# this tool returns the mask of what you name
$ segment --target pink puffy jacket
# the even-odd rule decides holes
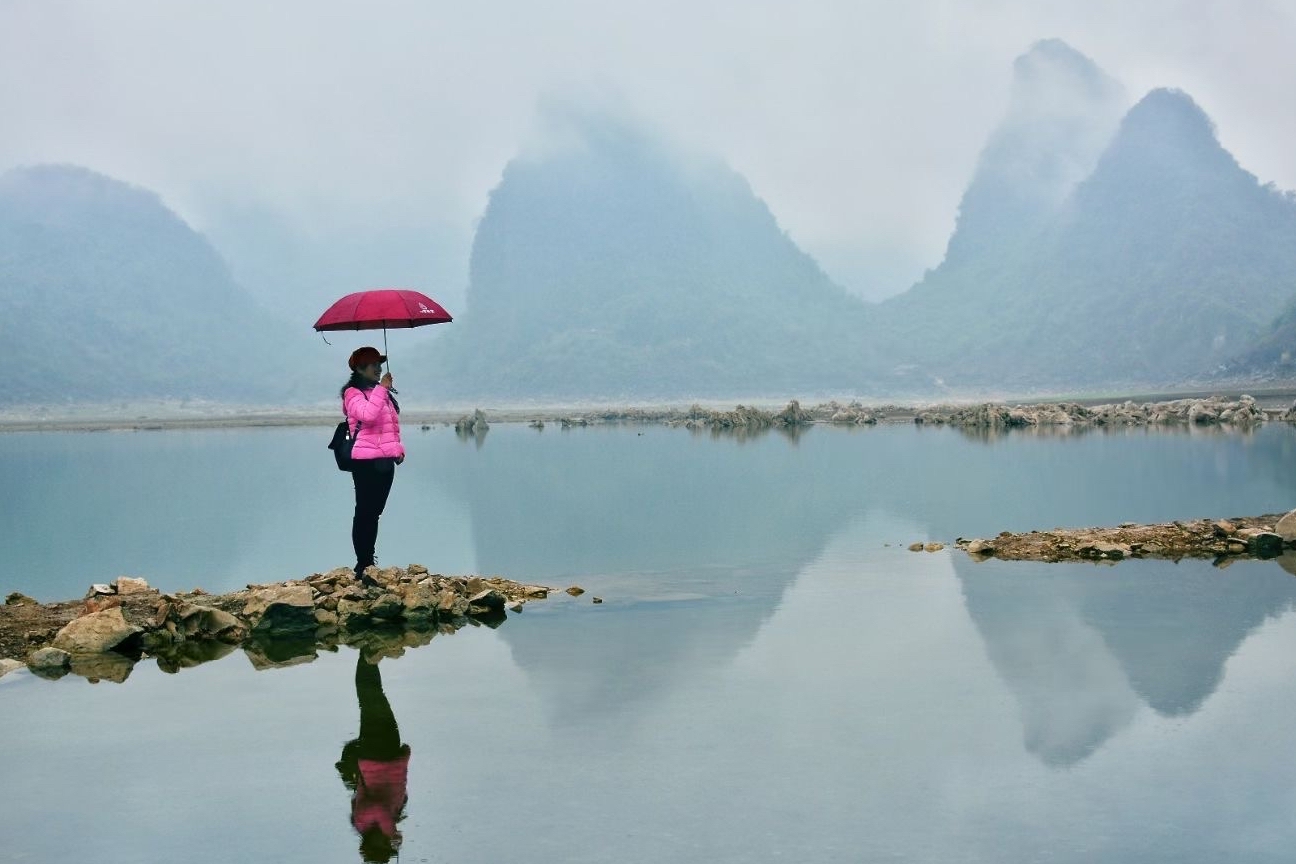
[[[405,455],[400,435],[399,417],[392,403],[388,389],[380,384],[367,391],[352,387],[346,389],[343,396],[344,409],[354,441],[352,458],[356,460],[383,458],[399,458]]]

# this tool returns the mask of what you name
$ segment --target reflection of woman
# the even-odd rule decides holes
[[[378,665],[366,662],[362,655],[357,658],[355,682],[360,711],[359,736],[345,745],[336,767],[346,786],[353,792],[351,821],[361,838],[360,849],[362,859],[367,862],[387,862],[395,855],[401,845],[401,835],[395,824],[403,818],[407,794],[407,777],[410,747],[400,743],[400,734],[390,705],[383,691]]]

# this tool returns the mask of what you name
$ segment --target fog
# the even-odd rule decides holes
[[[268,4],[70,0],[0,1],[0,169],[42,162],[73,162],[151,189],[219,245],[248,244],[247,233],[300,247],[299,265],[256,272],[257,250],[243,250],[240,279],[282,286],[266,304],[295,314],[302,293],[322,280],[417,283],[454,307],[463,296],[473,227],[505,165],[535,134],[537,105],[546,97],[594,100],[640,120],[689,149],[714,152],[746,177],[794,240],[818,259],[834,280],[873,300],[903,290],[940,259],[980,150],[1008,107],[1011,61],[1040,37],[1059,37],[1089,56],[1136,97],[1161,84],[1187,89],[1217,124],[1222,144],[1263,181],[1296,189],[1296,104],[1285,91],[1296,75],[1296,6],[1282,2],[1068,0],[1049,4],[993,2],[682,2],[675,0],[441,3],[298,0]]]

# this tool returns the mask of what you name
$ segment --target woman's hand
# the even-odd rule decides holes
[[[389,373],[384,373],[379,382],[383,386],[388,389],[393,389],[393,380],[392,375]]]

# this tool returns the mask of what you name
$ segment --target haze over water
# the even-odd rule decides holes
[[[1285,425],[1229,434],[1148,431],[979,438],[940,428],[811,429],[793,438],[776,433],[741,439],[650,426],[563,431],[494,426],[479,447],[442,428],[412,435],[379,541],[381,561],[587,588],[586,596],[534,602],[498,630],[470,629],[379,663],[388,697],[411,755],[403,860],[659,861],[858,860],[931,861],[1282,861],[1295,840],[1291,674],[1296,671],[1296,580],[1275,563],[1125,562],[1115,567],[972,561],[961,552],[908,553],[908,542],[1038,528],[1284,511],[1296,466],[1296,432]],[[169,676],[145,659],[122,685],[11,674],[0,681],[0,725],[23,742],[2,760],[5,786],[25,791],[0,811],[1,860],[132,861],[180,856],[358,861],[347,793],[333,764],[356,729],[355,652],[345,648],[303,666],[259,672],[237,655]],[[17,552],[0,587],[55,600],[129,571],[165,588],[229,589],[348,563],[349,479],[330,468],[321,429],[7,436],[0,481],[13,492],[0,526],[0,543]],[[64,831],[36,830],[47,807],[58,806]]]

